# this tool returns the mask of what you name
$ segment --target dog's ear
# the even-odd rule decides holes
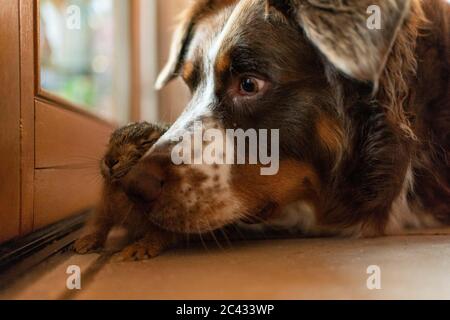
[[[410,0],[267,0],[268,15],[273,10],[280,12],[290,20],[300,25],[309,39],[336,68],[352,78],[362,81],[371,82],[377,87],[379,78],[385,66],[387,59],[401,27],[410,11]]]
[[[179,24],[174,33],[170,50],[169,57],[168,61],[156,80],[155,89],[158,90],[162,89],[166,84],[175,78],[181,67],[183,62],[184,55],[186,52],[188,47],[195,23],[193,17],[186,16],[181,20],[183,21]]]
[[[181,20],[173,36],[169,57],[168,61],[158,77],[156,82],[155,87],[158,90],[164,87],[167,83],[176,78],[184,62],[184,59],[197,24],[203,17],[216,11],[237,1],[238,0],[193,0],[190,7],[181,15]]]

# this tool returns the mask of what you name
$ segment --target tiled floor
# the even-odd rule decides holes
[[[171,251],[153,260],[138,262],[113,262],[106,256],[95,255],[77,256],[67,253],[58,255],[29,272],[10,288],[0,294],[0,298],[29,299],[229,299],[343,299],[351,298],[364,299],[385,298],[426,299],[431,298],[450,299],[450,230],[437,230],[404,236],[370,239],[303,239],[236,242],[224,249],[217,248],[214,244],[209,244],[207,251],[201,246]],[[82,271],[81,279],[82,290],[69,291],[66,287],[67,267],[71,265],[78,265]],[[367,268],[372,265],[379,266],[381,273],[381,290],[371,290],[367,289]]]

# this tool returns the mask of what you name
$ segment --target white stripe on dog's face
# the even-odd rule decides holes
[[[202,53],[202,65],[204,74],[202,78],[204,79],[195,92],[191,101],[183,113],[164,136],[161,139],[156,147],[169,141],[177,140],[187,132],[192,131],[193,123],[205,119],[210,119],[214,117],[213,108],[218,102],[215,92],[215,72],[214,67],[217,61],[219,52],[238,23],[242,14],[253,0],[243,0],[234,9],[229,18],[218,18],[215,20],[226,20],[225,25],[212,27],[211,25],[201,26],[196,30],[194,39],[191,41],[190,48],[187,54],[186,61],[192,60],[198,50]],[[206,121],[213,126],[211,128],[216,126],[221,127],[221,124],[214,120]]]
[[[191,141],[193,141],[195,123],[201,122],[203,131],[211,129],[218,130],[226,141],[212,141],[216,146],[215,150],[223,150],[225,160],[226,158],[225,150],[234,150],[234,148],[227,148],[226,144],[231,142],[226,137],[224,126],[214,114],[214,108],[219,103],[215,93],[215,72],[214,67],[220,51],[230,31],[236,24],[243,6],[238,5],[228,19],[228,12],[220,13],[225,16],[214,19],[220,23],[211,29],[211,25],[200,27],[196,31],[185,61],[193,60],[195,55],[198,59],[200,51],[202,58],[202,80],[197,87],[189,104],[183,113],[168,131],[146,155],[147,158],[156,150],[163,148],[169,144],[172,148],[183,137],[191,137]],[[181,178],[181,182],[176,186],[171,186],[171,192],[179,192],[178,208],[183,205],[183,210],[178,210],[179,215],[186,215],[195,211],[195,216],[184,217],[184,221],[181,226],[172,225],[163,227],[188,233],[202,232],[220,227],[238,219],[242,209],[240,201],[233,193],[231,185],[231,164],[210,165],[202,163],[203,164],[188,164],[172,168]],[[161,203],[161,218],[154,223],[165,224],[162,215],[171,214],[170,203]],[[201,175],[204,180],[201,184],[188,177]],[[195,155],[200,150],[193,150],[196,144],[192,144],[191,154]],[[204,149],[209,143],[202,143]]]

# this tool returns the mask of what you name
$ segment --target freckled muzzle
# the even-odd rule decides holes
[[[146,213],[152,222],[162,228],[173,232],[186,233],[202,233],[222,227],[238,219],[239,205],[232,192],[229,183],[230,165],[188,164],[174,165],[172,154],[175,144],[169,141],[166,136],[165,142],[161,142],[135,166],[123,180],[123,188],[128,196],[135,204],[139,208]]]
[[[163,167],[165,161],[164,156],[160,156],[156,157],[152,157],[144,161],[140,161],[127,175],[123,180],[122,184],[125,191],[129,198],[139,207],[148,211],[161,195],[162,190],[165,182],[166,176]]]

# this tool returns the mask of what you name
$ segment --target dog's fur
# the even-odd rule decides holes
[[[158,80],[158,88],[180,74],[191,89],[193,97],[185,112],[169,131],[131,172],[126,187],[130,194],[144,202],[152,201],[152,222],[168,230],[186,233],[205,232],[248,218],[288,229],[299,228],[306,232],[369,236],[397,232],[407,227],[431,226],[450,221],[450,187],[449,152],[450,148],[449,63],[450,16],[449,7],[443,0],[205,0],[197,0],[186,13],[176,33],[169,61]],[[178,167],[171,164],[170,157],[174,138],[191,131],[194,120],[202,120],[205,128],[280,129],[280,170],[277,176],[260,176],[258,166],[244,165],[189,165]],[[255,98],[243,98],[236,95],[236,82],[240,76],[249,74],[265,81],[267,88]],[[368,7],[375,4],[381,8],[382,30],[369,30],[366,24]],[[155,179],[155,174],[163,183],[161,193],[156,200],[145,191],[144,179]]]

